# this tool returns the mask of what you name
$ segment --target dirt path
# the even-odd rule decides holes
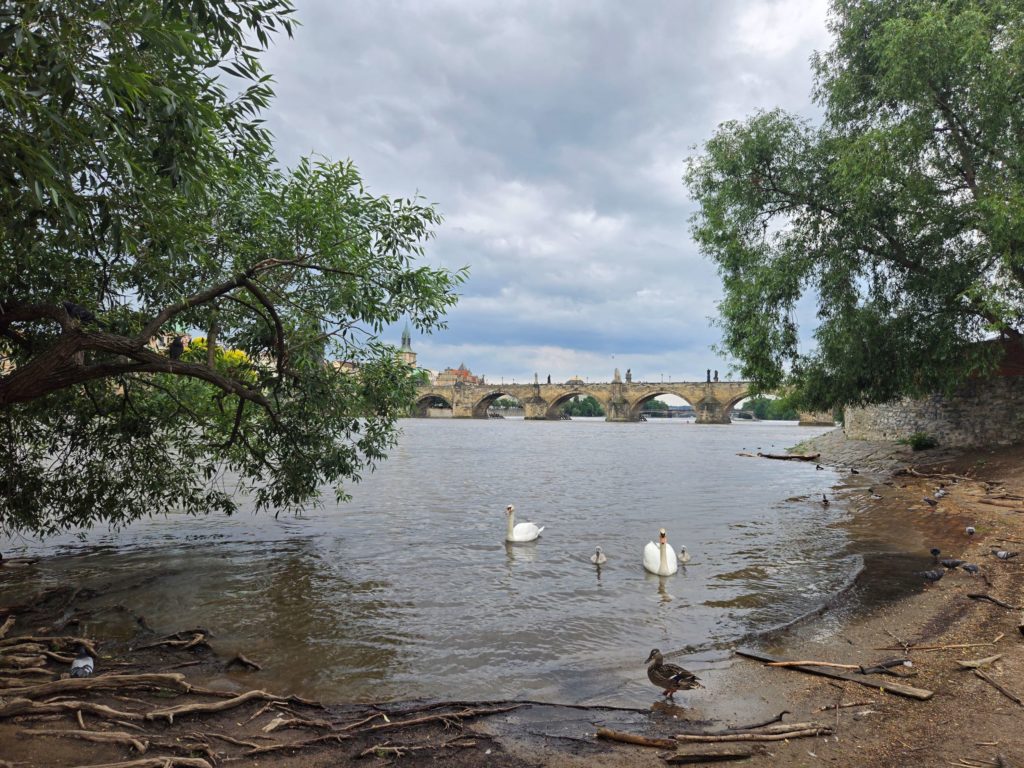
[[[89,597],[69,589],[55,591],[26,606],[0,607],[0,766],[210,766],[226,764],[273,766],[401,765],[492,766],[659,766],[677,752],[748,750],[750,766],[997,766],[1024,766],[1024,706],[1009,697],[1024,699],[1024,637],[1018,628],[1023,611],[967,596],[982,593],[1011,606],[1024,605],[1024,555],[1004,562],[989,554],[992,548],[1024,549],[1024,447],[959,455],[911,456],[900,448],[845,444],[831,435],[824,450],[839,466],[882,468],[886,463],[911,461],[926,474],[896,474],[878,485],[850,490],[861,511],[851,524],[879,524],[889,509],[910,509],[919,519],[922,535],[942,540],[946,555],[979,564],[976,577],[957,569],[908,597],[884,603],[866,615],[847,616],[839,611],[802,624],[762,642],[761,651],[785,658],[869,665],[904,655],[913,662],[884,674],[854,676],[932,691],[926,702],[881,692],[878,687],[828,679],[739,659],[710,678],[708,689],[684,701],[695,710],[658,702],[650,711],[572,707],[523,702],[407,702],[384,705],[324,705],[247,689],[206,646],[201,627],[166,638],[149,637],[142,626],[134,643],[103,642],[100,648],[103,673],[83,688],[79,681],[53,682],[75,648],[72,606],[87,606]],[[688,745],[676,749],[627,745],[594,738],[599,727],[672,742],[678,733],[727,732],[727,727],[768,719],[787,709],[783,723],[811,723],[825,730],[809,738]],[[711,700],[732,716],[712,723],[699,708]],[[956,662],[995,656],[978,674]],[[928,651],[926,646],[964,646]]]

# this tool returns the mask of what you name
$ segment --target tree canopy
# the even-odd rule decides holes
[[[947,390],[996,364],[1001,346],[982,342],[1000,337],[1019,340],[1024,322],[1024,22],[1024,4],[1016,0],[877,0],[832,0],[831,11],[832,49],[814,56],[815,98],[824,113],[818,126],[776,109],[722,125],[688,166],[686,181],[699,206],[692,231],[702,250],[718,264],[725,292],[719,308],[724,347],[740,361],[740,373],[766,390],[790,387],[795,405],[819,409]],[[802,349],[796,318],[799,302],[805,295],[818,303],[813,348]]]
[[[395,420],[413,400],[413,372],[378,335],[404,316],[423,333],[441,327],[465,274],[416,264],[441,216],[422,200],[370,195],[352,163],[307,157],[290,170],[281,169],[260,115],[271,104],[271,82],[258,59],[275,33],[292,34],[293,9],[289,0],[53,0],[0,6],[0,465],[0,531],[52,532],[102,522],[117,525],[152,513],[230,511],[247,495],[258,510],[290,510],[316,499],[323,485],[333,485],[338,497],[394,443]],[[153,343],[186,332],[204,339],[184,350]]]

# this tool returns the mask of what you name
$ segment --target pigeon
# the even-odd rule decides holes
[[[941,553],[941,550],[938,548],[933,548],[929,551],[935,561],[938,562],[938,557]]]
[[[853,468],[850,469],[851,474],[859,474],[859,472],[857,469]]]
[[[972,575],[977,574],[980,570],[979,566],[975,564],[970,563],[966,563],[962,565],[962,569]]]
[[[176,336],[170,343],[168,347],[168,356],[173,360],[179,360],[184,350],[184,345],[181,336]]]
[[[599,566],[607,562],[607,557],[603,552],[601,547],[597,546],[594,554],[590,557],[590,561],[594,564]]]
[[[94,668],[94,661],[84,646],[79,645],[76,656],[71,665],[70,676],[75,678],[88,677],[92,675]]]
[[[923,501],[933,508],[939,503],[936,499],[929,497],[923,497]]]
[[[947,495],[947,491],[943,488],[940,488],[935,491],[934,496],[936,499],[940,499]]]
[[[991,552],[993,555],[1002,560],[1008,560],[1012,558],[1017,557],[1020,553],[1016,551],[1012,551],[1000,550],[992,549]]]
[[[976,532],[976,530],[974,526],[967,526],[965,530],[967,536],[973,536]]]
[[[939,561],[946,569],[951,570],[955,569],[960,566],[967,562],[959,559],[951,558],[944,558]]]
[[[927,581],[932,583],[937,582],[942,578],[945,573],[944,569],[938,569],[934,570],[930,570],[918,572],[914,574],[920,576]]]

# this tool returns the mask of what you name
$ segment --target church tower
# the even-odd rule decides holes
[[[409,329],[408,323],[406,323],[402,336],[401,349],[399,355],[400,359],[411,367],[415,368],[416,364],[417,354],[411,349],[411,335]]]

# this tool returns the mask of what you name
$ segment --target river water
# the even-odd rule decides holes
[[[339,507],[328,492],[325,504],[298,517],[243,514],[202,518],[173,515],[141,521],[120,532],[89,531],[48,540],[0,542],[6,554],[47,554],[39,566],[14,573],[3,584],[7,599],[62,583],[99,589],[83,633],[128,638],[135,628],[115,606],[128,606],[162,634],[198,625],[212,630],[219,653],[240,652],[263,663],[260,686],[338,701],[438,698],[526,698],[568,702],[649,704],[652,693],[642,663],[653,646],[697,671],[721,658],[724,644],[787,622],[817,607],[847,584],[862,562],[850,551],[843,503],[821,504],[839,477],[810,463],[769,461],[740,456],[738,452],[777,451],[825,431],[780,421],[704,426],[676,419],[617,425],[594,419],[552,422],[414,419],[401,421],[402,437],[389,460],[352,489],[353,501]],[[641,550],[665,526],[672,546],[687,545],[693,560],[675,576],[660,578],[642,570]],[[546,526],[539,542],[505,545],[505,507],[515,503],[518,519]],[[598,544],[609,560],[599,572],[588,560]]]

